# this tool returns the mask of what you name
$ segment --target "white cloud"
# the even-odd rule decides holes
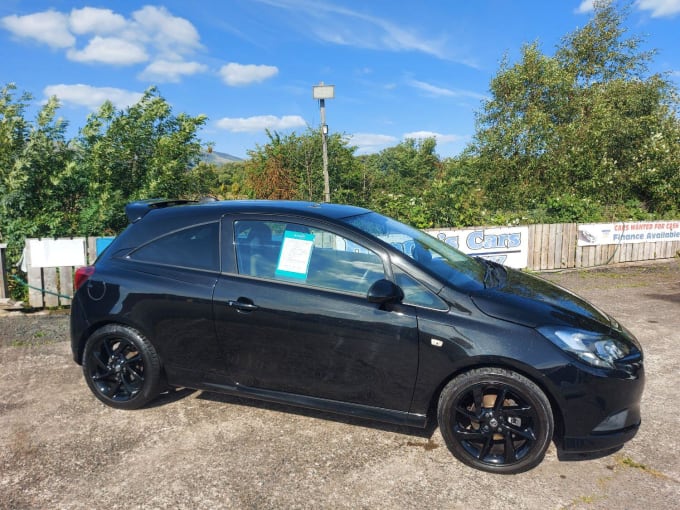
[[[638,9],[652,11],[651,16],[655,18],[662,17],[671,17],[680,13],[680,0],[637,0],[635,3]]]
[[[131,37],[137,37],[141,40],[148,41],[163,57],[174,57],[189,54],[201,47],[199,34],[194,26],[188,20],[174,16],[164,7],[146,6],[134,12]]]
[[[644,10],[651,11],[651,17],[655,18],[662,17],[672,17],[680,13],[680,0],[635,0],[634,4],[639,10],[646,11]],[[594,0],[583,0],[575,12],[580,14],[592,12],[594,9]]]
[[[260,132],[266,129],[275,130],[284,130],[306,126],[306,122],[301,116],[293,115],[278,117],[271,115],[264,115],[262,116],[256,116],[245,118],[222,118],[216,123],[219,128],[234,132]]]
[[[123,39],[112,37],[104,37],[96,36],[90,40],[87,46],[82,50],[72,49],[68,51],[67,55],[70,60],[81,62],[95,62],[116,65],[128,65],[135,64],[147,61],[149,57],[143,46]]]
[[[122,15],[116,14],[110,9],[104,9],[89,7],[85,7],[81,9],[73,9],[70,14],[69,23],[72,32],[76,34],[84,34],[91,33],[101,35],[118,32],[126,27],[127,23],[125,19]]]
[[[582,1],[577,9],[575,9],[575,13],[582,14],[590,12],[594,10],[593,1],[595,0],[582,0]]]
[[[362,133],[356,133],[348,136],[349,144],[357,146],[357,154],[366,154],[378,152],[381,150],[398,142],[397,138],[393,136],[380,134]]]
[[[22,38],[32,39],[50,46],[54,48],[68,48],[73,46],[76,41],[75,37],[68,31],[68,17],[64,14],[53,10],[49,10],[28,15],[22,16],[13,15],[4,17],[0,21],[1,25],[16,36]]]
[[[444,134],[428,131],[417,131],[415,132],[405,133],[403,137],[406,139],[408,138],[413,139],[420,140],[428,138],[435,138],[438,144],[452,143],[461,141],[465,139],[465,137],[459,135],[451,134]]]
[[[476,92],[457,89],[449,89],[437,86],[418,80],[411,80],[407,83],[413,87],[425,92],[429,95],[435,97],[467,97],[482,100],[487,99],[487,96]]]
[[[368,154],[380,152],[382,150],[396,145],[401,141],[396,137],[389,135],[365,133],[357,133],[348,136],[349,144],[357,146],[357,154]],[[428,138],[435,138],[438,144],[442,145],[447,144],[464,142],[468,137],[459,135],[449,134],[444,134],[428,131],[416,131],[403,134],[402,140],[409,139],[422,140]]]
[[[290,12],[282,20],[287,21],[297,30],[306,35],[311,35],[321,41],[336,44],[376,50],[384,50],[397,52],[406,51],[416,51],[444,59],[451,59],[472,67],[477,67],[473,62],[457,57],[447,45],[447,37],[444,35],[437,37],[428,36],[408,27],[398,25],[385,18],[374,16],[340,6],[335,3],[316,0],[259,0],[260,2]]]
[[[196,62],[173,61],[163,60],[159,60],[149,64],[139,76],[140,79],[158,82],[171,82],[175,83],[180,81],[183,76],[189,76],[207,71],[208,67],[206,65]]]
[[[117,108],[121,109],[136,103],[142,98],[143,94],[118,88],[104,87],[94,87],[82,84],[68,85],[62,84],[48,86],[43,90],[45,97],[57,96],[62,103],[87,107],[88,109],[95,110],[103,103],[108,100],[112,102]]]
[[[172,15],[165,7],[146,6],[137,10],[128,18],[109,9],[90,7],[74,9],[67,13],[49,10],[23,16],[7,16],[0,19],[0,26],[21,38],[45,43],[52,47],[66,50],[66,57],[77,62],[127,66],[153,61],[139,76],[144,77],[152,76],[160,81],[177,81],[183,76],[206,71],[206,66],[185,59],[201,47],[199,33],[189,20]]]
[[[219,72],[224,82],[231,86],[242,86],[254,83],[258,83],[270,78],[278,74],[278,68],[274,66],[262,65],[244,65],[236,63],[229,63],[221,67]]]
[[[428,93],[434,96],[440,96],[453,97],[457,95],[455,91],[449,89],[443,88],[424,82],[416,80],[412,80],[408,83],[412,86]]]

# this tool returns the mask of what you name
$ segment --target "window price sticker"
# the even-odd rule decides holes
[[[307,277],[309,264],[314,244],[314,235],[310,233],[304,233],[292,231],[285,231],[280,254],[275,274],[277,276],[305,280]]]

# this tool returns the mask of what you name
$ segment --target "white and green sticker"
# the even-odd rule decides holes
[[[310,233],[305,233],[293,231],[285,231],[280,254],[275,274],[279,277],[291,278],[301,280],[305,280],[307,277],[311,256],[314,245],[314,235]]]

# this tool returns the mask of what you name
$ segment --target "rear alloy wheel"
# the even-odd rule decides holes
[[[122,409],[137,409],[152,400],[161,392],[161,377],[160,360],[153,346],[138,331],[125,326],[112,324],[99,329],[90,336],[85,346],[83,358],[83,369],[85,378],[92,392],[103,402],[112,407]]]
[[[455,457],[469,466],[489,472],[510,474],[525,471],[537,465],[543,458],[552,438],[553,430],[553,413],[548,399],[538,386],[525,377],[512,371],[498,368],[482,368],[472,370],[457,377],[447,384],[440,395],[438,410],[438,420],[441,432],[448,447]]]

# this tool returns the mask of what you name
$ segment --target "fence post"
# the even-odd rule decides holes
[[[7,247],[7,244],[0,244],[0,299],[4,299],[8,298],[9,291],[8,288],[8,273],[6,267],[6,262],[5,251]]]
[[[27,268],[27,282],[29,286],[28,294],[29,296],[29,305],[33,308],[44,308],[43,294],[42,290],[43,286],[42,275],[42,269],[39,267],[33,267],[32,260],[31,239],[26,239],[25,244],[26,250],[25,252]]]

